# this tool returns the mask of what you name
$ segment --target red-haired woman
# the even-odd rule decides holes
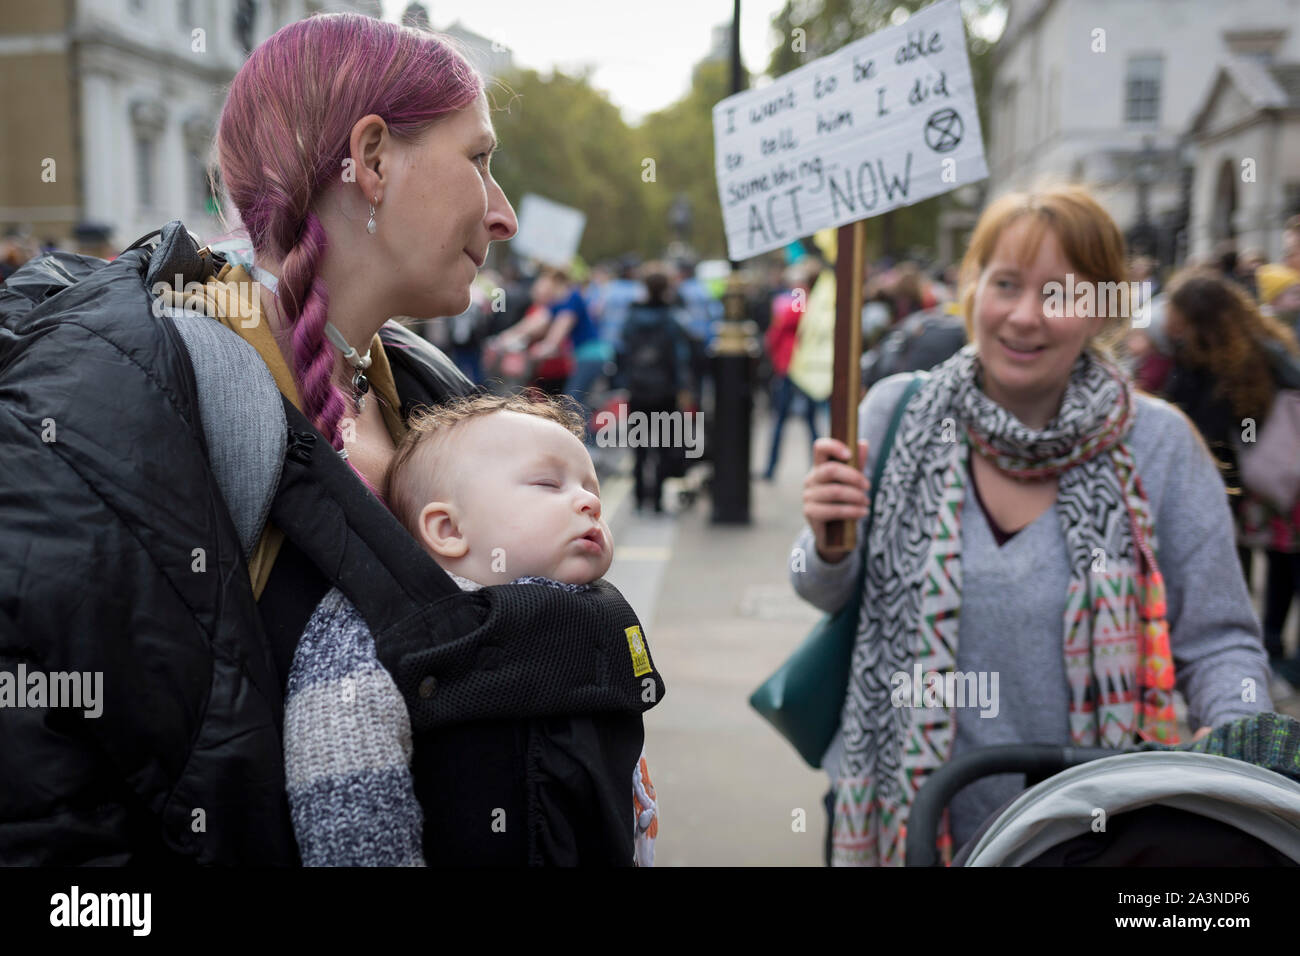
[[[860,414],[864,469],[854,470],[843,442],[821,439],[803,492],[806,527],[796,543],[806,560],[792,564],[792,582],[802,597],[828,612],[856,600],[862,607],[841,726],[822,764],[832,777],[832,863],[847,865],[899,865],[911,799],[931,771],[954,755],[980,745],[1033,742],[1115,748],[1142,738],[1169,741],[1175,737],[1174,687],[1186,697],[1193,727],[1208,727],[1270,707],[1266,692],[1243,702],[1243,679],[1267,686],[1259,630],[1234,552],[1231,516],[1213,460],[1186,417],[1166,403],[1139,394],[1106,354],[1127,326],[1123,240],[1112,219],[1085,191],[1073,187],[1002,197],[984,211],[963,262],[964,308],[971,344],[932,371],[904,408],[875,498],[871,533],[852,553],[829,548],[824,530],[832,519],[864,520],[869,507],[866,475],[910,375],[891,376],[870,389]],[[1015,777],[989,777],[962,790],[949,807],[939,849],[948,855],[1024,783]],[[971,695],[914,706],[918,693],[902,693],[916,674],[962,674]],[[865,558],[864,589],[854,587]]]

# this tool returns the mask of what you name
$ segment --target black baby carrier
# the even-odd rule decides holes
[[[633,858],[632,774],[643,744],[642,714],[665,693],[633,611],[616,589],[601,580],[586,592],[512,584],[463,593],[364,486],[323,436],[280,394],[259,355],[243,338],[202,312],[152,303],[133,315],[151,289],[208,283],[226,263],[176,221],[136,242],[115,263],[58,253],[30,262],[0,295],[0,359],[20,361],[25,346],[60,329],[60,296],[78,309],[72,320],[102,340],[97,324],[120,334],[123,366],[144,369],[161,411],[150,411],[155,431],[175,407],[177,488],[152,487],[128,474],[113,474],[127,490],[104,512],[121,523],[142,570],[129,582],[130,626],[211,634],[206,645],[183,648],[187,670],[163,670],[161,694],[191,702],[165,746],[192,748],[161,756],[127,726],[91,725],[87,747],[113,750],[129,739],[138,764],[155,769],[134,775],[119,845],[84,859],[137,861],[142,831],[154,830],[160,859],[188,856],[202,862],[292,862],[282,758],[283,685],[301,627],[331,585],[348,597],[368,624],[380,659],[406,700],[414,738],[413,779],[425,819],[424,854],[430,865],[630,865]],[[381,330],[404,414],[473,389],[450,361],[417,336],[391,322]],[[254,605],[247,563],[268,519],[286,535],[266,586],[301,606],[270,612]],[[0,665],[28,654],[72,653],[52,623],[49,632],[0,640]],[[107,275],[116,283],[143,283],[112,301],[117,313],[129,302],[132,316],[95,315],[95,297],[75,291]],[[147,670],[135,632],[85,646],[116,643],[105,683],[131,668]],[[40,628],[22,612],[24,580],[16,563],[0,568],[0,609],[20,608],[13,621]],[[183,576],[162,548],[188,555],[194,537],[206,543],[212,574]],[[0,861],[7,860],[4,815],[50,783],[38,780],[12,799],[0,792]],[[199,502],[170,516],[196,525],[168,541],[169,494]],[[140,608],[141,594],[158,593],[168,602],[178,588],[194,591],[155,613]],[[12,860],[77,859],[34,848],[12,853]],[[217,486],[226,508],[190,521]],[[192,807],[201,805],[210,828],[191,837]],[[248,425],[230,428],[222,410],[237,402]],[[51,809],[50,838],[75,843]],[[110,763],[131,770],[130,759],[94,760],[97,781]],[[142,726],[151,717],[123,709],[124,724]],[[147,529],[132,528],[155,508],[164,515]],[[55,761],[51,752],[28,771],[36,775]],[[148,651],[166,658],[172,649],[155,641]],[[157,570],[158,588],[135,583]],[[83,396],[78,400],[114,403],[118,396]],[[19,385],[38,394],[40,377]],[[87,601],[105,600],[91,582]],[[204,457],[188,451],[196,437]],[[248,714],[260,696],[267,707]],[[278,670],[282,686],[268,686]]]

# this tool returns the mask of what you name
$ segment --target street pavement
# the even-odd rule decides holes
[[[803,422],[789,421],[776,482],[752,481],[750,526],[712,525],[708,494],[684,508],[669,494],[671,513],[661,516],[635,514],[625,459],[620,474],[602,480],[602,498],[615,542],[615,557],[607,578],[621,590],[643,621],[655,661],[667,686],[665,699],[645,716],[647,758],[661,804],[661,829],[656,849],[656,865],[821,866],[826,820],[821,798],[828,786],[825,775],[806,766],[792,748],[747,705],[748,695],[789,656],[821,614],[797,598],[788,583],[787,562],[793,541],[801,526],[801,485],[811,460]],[[766,460],[769,430],[765,416],[756,413],[753,446],[756,475]],[[1274,687],[1275,709],[1300,718],[1300,696],[1281,697]],[[1295,647],[1298,615],[1292,614],[1287,646]],[[1262,586],[1262,559],[1253,580]]]

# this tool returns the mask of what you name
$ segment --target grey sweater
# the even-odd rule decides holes
[[[1259,625],[1240,568],[1224,485],[1209,454],[1186,418],[1165,401],[1141,395],[1129,444],[1154,515],[1158,561],[1167,585],[1168,613],[1178,689],[1186,700],[1193,730],[1272,709]],[[968,493],[962,512],[962,593],[956,671],[999,673],[998,715],[981,718],[978,708],[957,708],[953,756],[975,747],[1011,743],[1069,744],[1068,691],[1062,648],[1065,601],[1070,572],[1065,538],[1056,509],[1052,507],[999,548],[975,495]],[[790,562],[792,586],[803,599],[829,613],[840,609],[853,591],[862,558],[856,552],[833,564],[822,560],[806,525],[794,543],[806,560]],[[966,842],[987,816],[1023,789],[1023,775],[1000,775],[979,781],[960,792],[949,807],[955,848]],[[871,389],[859,410],[860,436],[870,444],[863,473],[870,474],[893,412],[911,373],[887,377]],[[834,775],[843,749],[838,733],[823,760],[823,769]]]

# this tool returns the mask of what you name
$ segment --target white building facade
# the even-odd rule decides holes
[[[1300,63],[1278,63],[1271,57],[1237,55],[1223,61],[1200,110],[1192,122],[1188,138],[1193,145],[1192,220],[1193,254],[1208,255],[1220,244],[1231,241],[1240,251],[1257,250],[1276,262],[1281,252],[1280,226],[1288,214],[1300,213]]]
[[[212,147],[225,90],[250,51],[280,27],[318,12],[343,10],[379,16],[380,2],[315,2],[311,0],[275,0],[249,3],[244,0],[79,0],[71,34],[75,73],[80,82],[84,218],[112,225],[121,247],[173,218],[182,218],[190,229],[206,239],[224,231],[210,197],[206,170],[215,163]]]
[[[990,196],[1048,181],[1074,181],[1088,186],[1126,232],[1166,262],[1185,255],[1206,255],[1216,240],[1206,200],[1208,188],[1197,180],[1197,150],[1204,144],[1191,134],[1193,123],[1204,110],[1222,63],[1244,57],[1264,66],[1300,62],[1300,0],[1011,0],[1007,26],[996,50],[989,143]],[[1277,256],[1290,181],[1299,179],[1300,152],[1286,156],[1280,151],[1258,157],[1254,173],[1264,184],[1247,214],[1243,206],[1230,238]]]

